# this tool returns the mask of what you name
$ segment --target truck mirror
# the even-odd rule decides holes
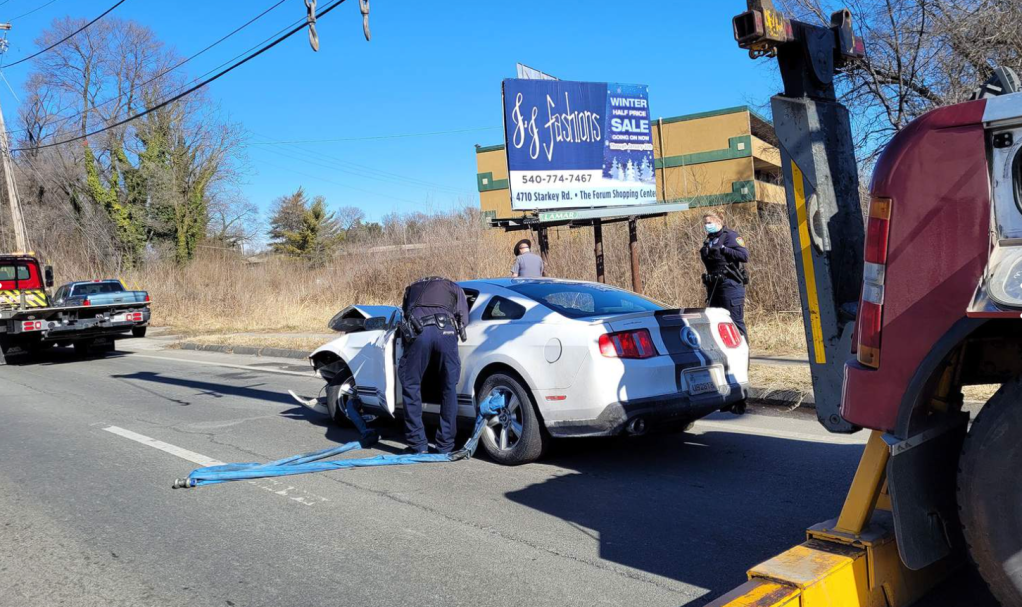
[[[54,285],[54,279],[53,266],[47,265],[44,270],[45,280],[45,286],[48,288],[52,288]]]

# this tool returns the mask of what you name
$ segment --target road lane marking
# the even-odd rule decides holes
[[[317,376],[311,372],[299,372],[268,368],[217,362],[215,361],[204,361],[184,359],[166,356],[155,356],[132,353],[131,358],[145,358],[157,360],[179,362],[188,364],[192,364],[240,369],[250,371],[283,374],[309,378],[317,378]]]
[[[222,465],[225,463],[168,443],[115,426],[109,426],[103,429],[103,430],[171,454],[204,467]]]
[[[226,463],[198,453],[116,426],[109,426],[102,429],[108,432],[150,447],[160,450],[204,467],[222,465]],[[304,505],[311,506],[328,500],[321,496],[305,491],[271,478],[249,480],[248,484],[254,485],[262,489]]]
[[[696,422],[694,427],[701,430],[726,432],[812,442],[831,444],[856,445],[866,445],[869,432],[863,432],[861,438],[857,435],[819,434],[775,429],[758,426],[744,425],[735,423],[706,420],[701,420]]]

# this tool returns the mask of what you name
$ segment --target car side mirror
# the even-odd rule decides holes
[[[53,266],[47,265],[44,270],[45,286],[48,288],[52,288],[54,285],[54,277]]]

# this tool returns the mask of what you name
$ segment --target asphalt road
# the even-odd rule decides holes
[[[39,364],[0,367],[0,606],[101,605],[105,606],[458,605],[700,605],[743,582],[745,569],[802,540],[806,526],[837,515],[862,448],[863,435],[836,441],[804,414],[717,416],[684,435],[561,443],[542,463],[515,468],[500,467],[482,458],[457,463],[357,470],[228,484],[188,490],[170,490],[172,481],[209,462],[267,461],[355,438],[290,401],[287,388],[313,396],[322,383],[297,362],[188,351],[156,351],[154,340],[121,343],[120,354],[81,362],[59,349]],[[983,589],[967,573],[930,605],[984,605]],[[397,430],[385,427],[384,450],[398,451]]]

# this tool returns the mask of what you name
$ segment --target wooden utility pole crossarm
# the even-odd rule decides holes
[[[20,203],[13,170],[13,161],[6,128],[1,108],[0,110],[0,170],[3,174],[4,187],[0,189],[9,206],[15,235],[16,249],[26,253],[29,249],[29,243],[26,226]],[[8,30],[12,27],[7,23],[0,23],[0,30]]]

